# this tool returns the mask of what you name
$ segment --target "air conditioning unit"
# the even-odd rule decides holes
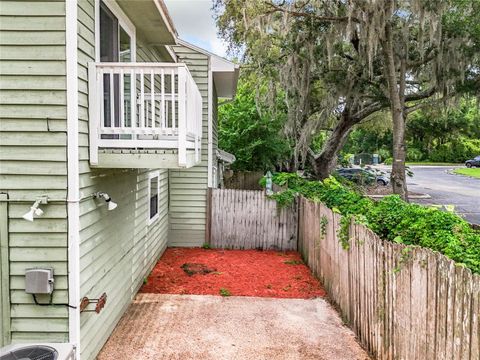
[[[72,344],[64,343],[44,343],[40,344],[18,344],[10,345],[0,349],[0,360],[19,360],[17,359],[26,360],[75,360],[75,352]]]

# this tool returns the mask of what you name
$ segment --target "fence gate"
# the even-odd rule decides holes
[[[262,191],[223,189],[209,189],[208,199],[207,238],[211,247],[216,248],[241,249],[284,250],[297,250],[297,205],[279,209],[275,200],[268,199]]]

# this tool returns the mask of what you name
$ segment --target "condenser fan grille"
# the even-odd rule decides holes
[[[56,360],[58,356],[58,352],[53,348],[45,346],[29,346],[14,350],[9,353],[5,355],[0,357],[0,360]]]

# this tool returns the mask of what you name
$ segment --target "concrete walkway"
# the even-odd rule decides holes
[[[340,360],[369,359],[368,355],[358,344],[352,332],[343,325],[338,315],[326,301],[320,298],[309,300],[242,297],[231,297],[225,298],[214,296],[149,294],[138,294],[98,357],[99,360],[107,360],[135,359],[139,360],[162,359],[226,359],[230,360],[293,359]]]

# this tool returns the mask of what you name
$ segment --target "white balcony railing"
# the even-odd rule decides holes
[[[187,162],[187,151],[195,151],[195,162],[199,163],[202,132],[202,100],[201,95],[186,65],[181,63],[89,63],[89,113],[90,135],[90,161],[92,165],[98,165],[98,153],[100,149],[167,149],[178,150],[178,165],[183,168]]]

